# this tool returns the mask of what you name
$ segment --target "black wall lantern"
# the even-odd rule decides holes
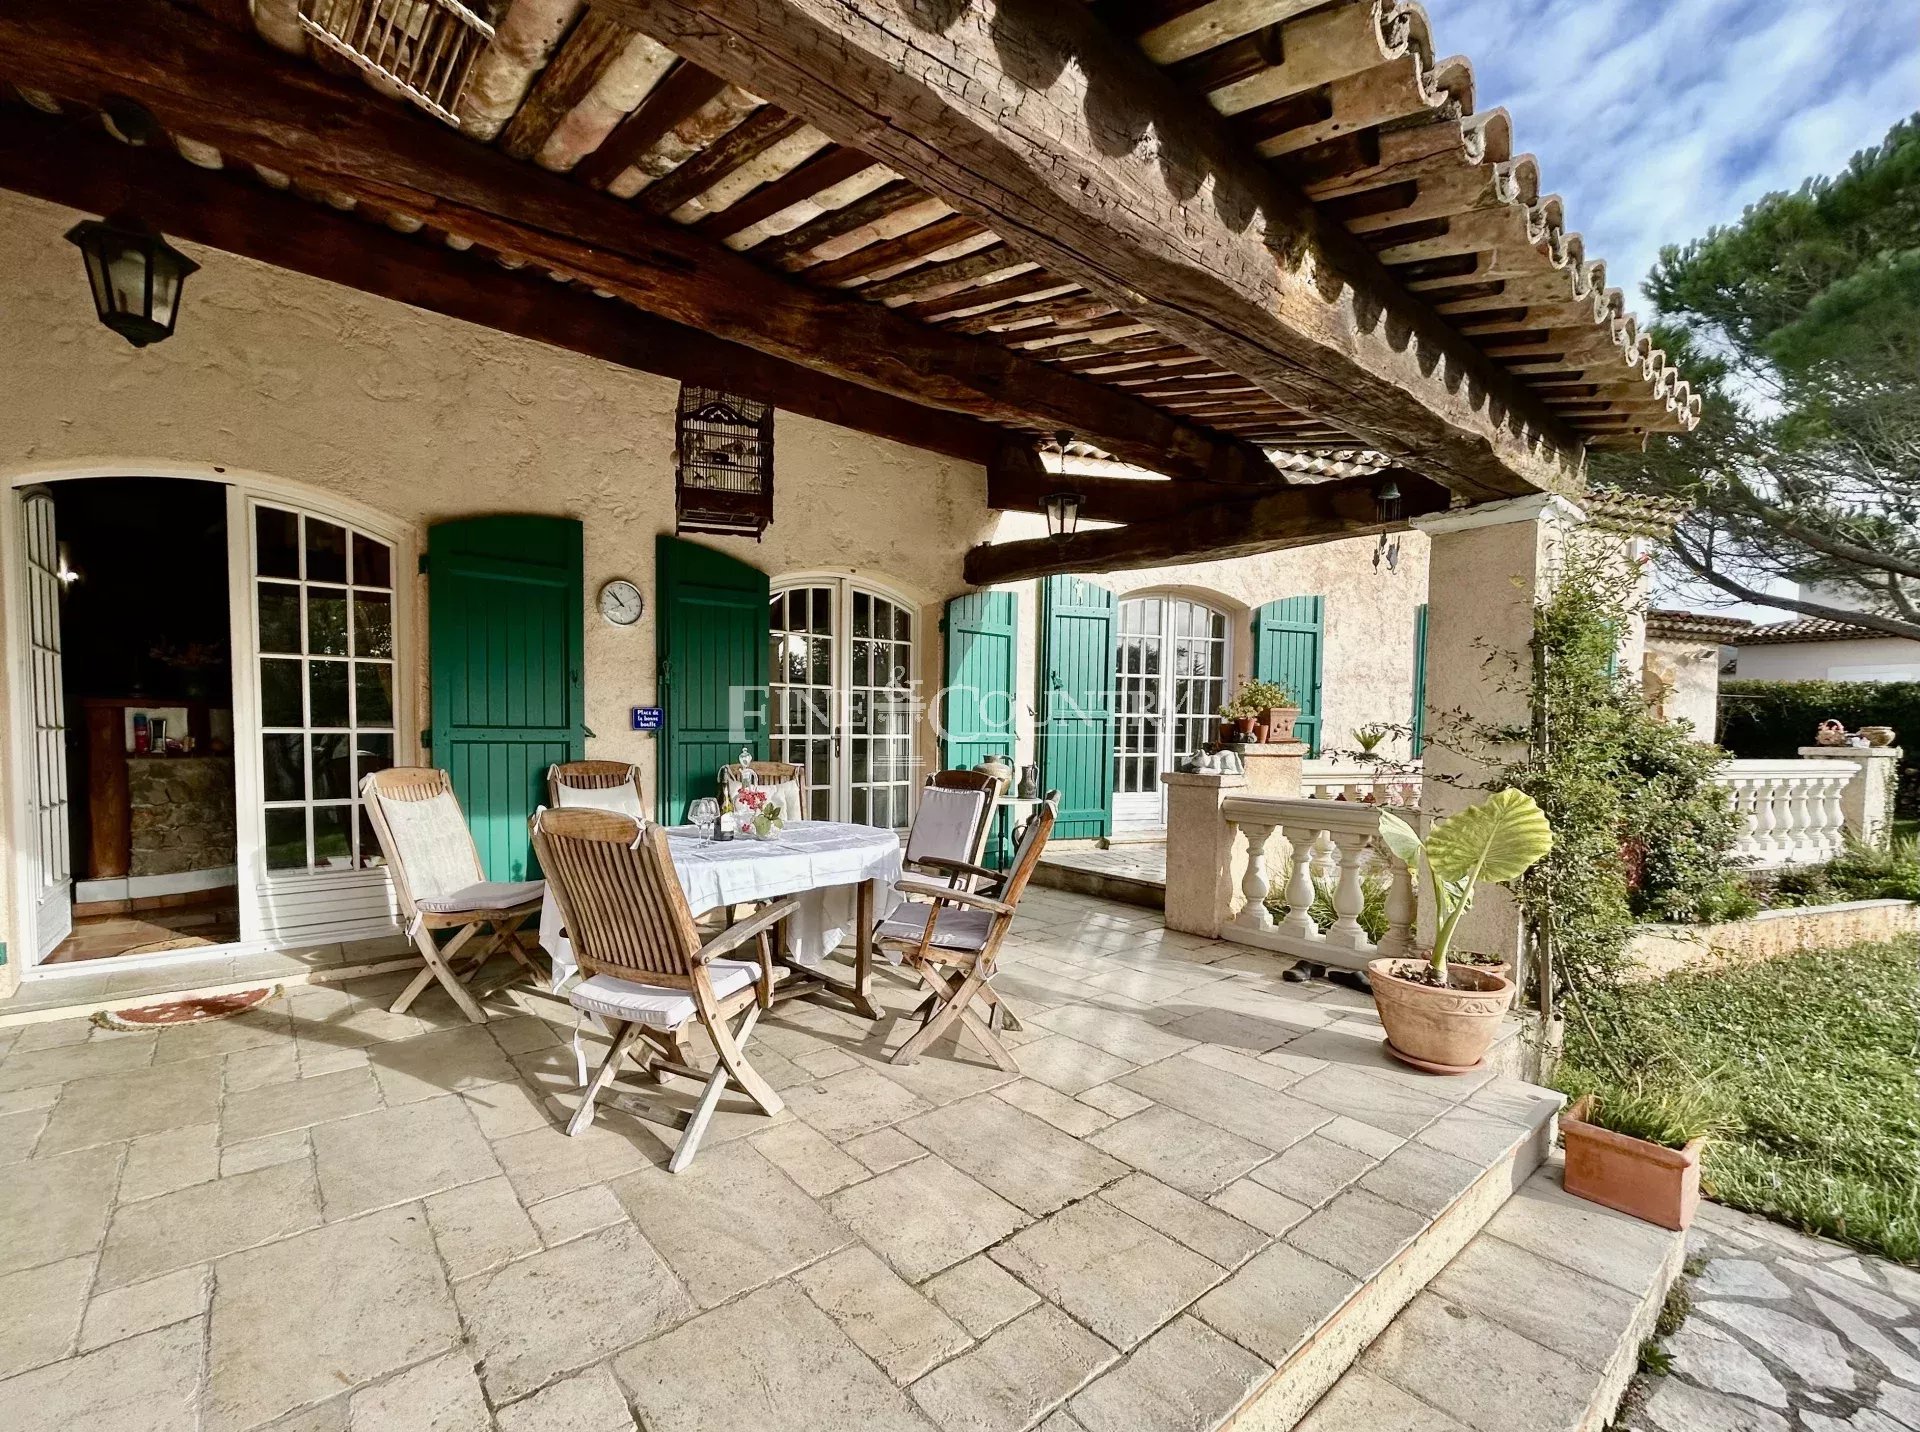
[[[1049,536],[1057,542],[1067,542],[1075,535],[1083,498],[1078,492],[1059,492],[1046,496],[1044,502]]]
[[[103,221],[85,220],[69,231],[65,237],[82,250],[99,321],[139,348],[166,338],[174,331],[184,281],[200,267],[168,244],[159,234],[137,219],[121,213]]]

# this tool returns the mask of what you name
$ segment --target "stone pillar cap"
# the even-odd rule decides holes
[[[1183,786],[1233,788],[1244,787],[1246,783],[1245,775],[1238,773],[1206,772],[1164,772],[1160,777],[1161,782],[1168,786]]]
[[[1903,755],[1903,748],[1897,745],[1876,747],[1832,746],[1810,745],[1797,748],[1801,757],[1816,758],[1897,758]]]

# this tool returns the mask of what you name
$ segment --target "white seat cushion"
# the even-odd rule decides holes
[[[468,885],[451,893],[416,900],[417,909],[438,914],[457,914],[477,911],[509,909],[540,901],[544,894],[545,882],[540,880],[515,882],[485,882]]]
[[[637,983],[602,974],[591,977],[574,987],[568,996],[575,1007],[623,1021],[634,1022],[664,1030],[675,1029],[694,1017],[696,1008],[691,994],[683,990]],[[723,999],[753,983],[759,974],[758,964],[715,959],[706,966],[716,999]]]
[[[904,861],[909,865],[935,857],[971,862],[975,859],[974,841],[987,799],[987,792],[927,786],[920,794],[920,803],[905,845]]]
[[[976,953],[985,946],[994,918],[989,911],[956,906],[940,907],[933,942],[934,947]],[[924,935],[928,914],[937,907],[928,904],[908,903],[901,906],[876,928],[878,938],[899,940],[918,944]]]

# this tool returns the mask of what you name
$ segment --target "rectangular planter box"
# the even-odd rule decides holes
[[[1591,1095],[1580,1098],[1560,1119],[1565,1153],[1564,1187],[1570,1193],[1671,1230],[1683,1231],[1690,1225],[1700,1199],[1700,1156],[1703,1140],[1693,1140],[1681,1151],[1625,1136],[1586,1122]]]

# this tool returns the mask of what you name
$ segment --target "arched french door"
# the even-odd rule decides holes
[[[807,577],[776,582],[770,598],[771,755],[801,766],[808,816],[903,829],[911,820],[914,768],[916,612],[905,598],[848,577]]]
[[[1172,769],[1176,759],[1211,738],[1226,691],[1231,656],[1227,615],[1202,603],[1178,596],[1159,595],[1123,599],[1118,606],[1116,643],[1114,825],[1116,832],[1156,829],[1165,825],[1163,773]]]
[[[34,656],[59,649],[57,618],[35,579],[59,541],[45,509],[43,484],[140,474],[158,484],[185,480],[224,488],[232,707],[228,717],[234,786],[235,872],[241,947],[313,944],[380,934],[394,928],[391,886],[359,808],[357,781],[369,771],[416,758],[417,747],[400,734],[414,728],[408,668],[410,533],[406,525],[298,483],[198,464],[130,461],[104,466],[90,462],[0,477],[15,493],[0,516],[0,535],[9,561],[28,574],[3,594],[14,654],[9,707],[14,732],[41,735],[55,724],[35,711],[53,685],[31,679]],[[58,741],[30,744],[15,734],[9,753],[13,770],[31,775],[32,820],[10,817],[16,855],[47,893],[21,913],[16,930],[31,965],[47,953],[66,918],[75,878],[48,818],[68,783]],[[202,957],[208,946],[117,957],[155,963]],[[165,590],[165,554],[155,558],[154,580]]]

